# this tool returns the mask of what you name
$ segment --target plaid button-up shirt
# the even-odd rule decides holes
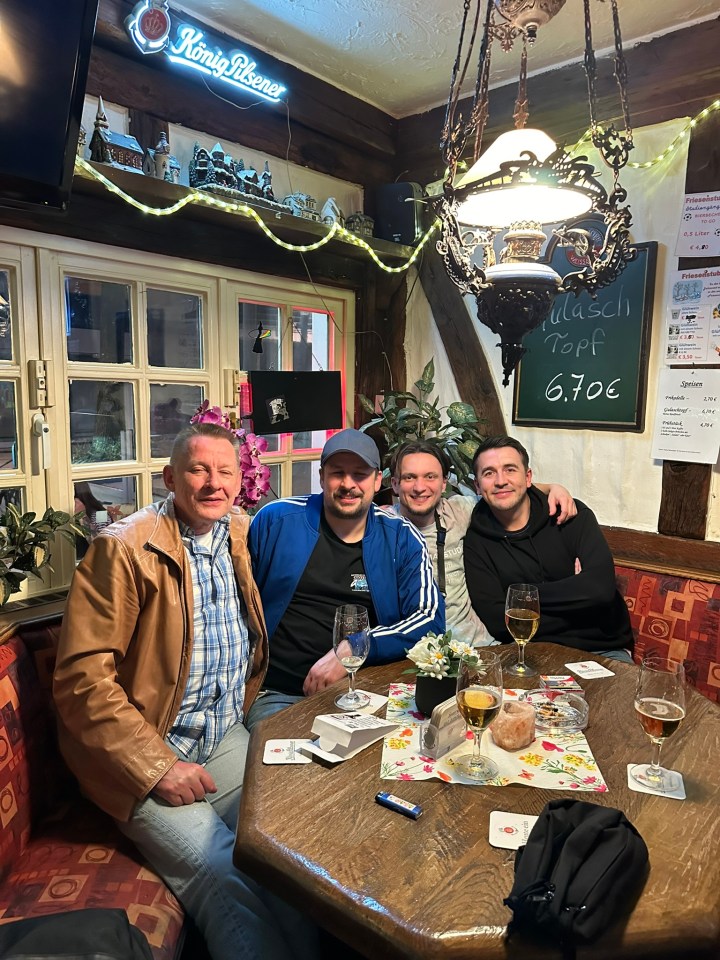
[[[247,625],[247,612],[243,598],[237,586],[229,548],[229,517],[216,522],[210,535],[198,538],[189,527],[178,520],[182,541],[188,555],[192,577],[194,609],[193,626],[194,640],[188,681],[180,709],[167,738],[170,745],[190,761],[202,764],[208,759],[230,726],[242,719],[246,675],[249,658],[249,641]],[[172,500],[168,512],[174,516]]]

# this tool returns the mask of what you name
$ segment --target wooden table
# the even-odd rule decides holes
[[[591,710],[587,737],[609,788],[606,794],[551,791],[516,785],[501,788],[453,785],[436,780],[399,782],[379,779],[381,744],[373,745],[354,758],[331,768],[320,764],[271,766],[262,764],[263,744],[268,738],[309,737],[314,716],[334,711],[333,700],[342,683],[263,722],[252,735],[239,819],[236,861],[243,870],[311,914],[318,923],[367,957],[464,960],[468,958],[558,958],[559,953],[514,937],[506,944],[505,931],[511,914],[501,902],[513,885],[513,853],[488,844],[489,812],[495,809],[537,815],[548,800],[569,795],[622,809],[639,830],[649,847],[651,868],[647,884],[629,921],[615,925],[598,943],[578,950],[578,958],[677,960],[720,958],[720,708],[696,692],[688,690],[688,711],[680,730],[663,748],[663,763],[683,773],[688,798],[683,802],[628,790],[625,764],[650,759],[650,744],[635,717],[633,706],[636,667],[597,658],[617,674],[614,678],[582,681]],[[528,653],[545,673],[566,673],[563,663],[588,657],[560,645],[531,643]],[[360,687],[386,693],[390,681],[412,679],[400,676],[407,663],[361,670]],[[378,806],[373,799],[379,790],[387,790],[423,806],[423,815],[415,822]],[[504,660],[515,655],[510,648],[500,651]]]

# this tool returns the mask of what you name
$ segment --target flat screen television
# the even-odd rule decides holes
[[[66,209],[70,193],[89,64],[99,0],[1,0],[0,5],[0,206]]]
[[[338,429],[343,426],[341,380],[340,372],[306,372],[250,371],[249,376],[252,412],[250,417],[254,432],[261,435]]]

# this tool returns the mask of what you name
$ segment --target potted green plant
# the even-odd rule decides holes
[[[8,503],[4,513],[0,518],[0,606],[4,605],[12,594],[19,592],[24,581],[31,575],[41,578],[41,569],[50,567],[50,545],[58,532],[73,544],[76,536],[85,537],[85,532],[70,514],[48,508],[39,520],[35,512],[21,513],[12,503]]]
[[[380,404],[379,415],[373,403],[363,394],[358,395],[362,408],[374,418],[360,427],[363,432],[377,427],[387,443],[385,462],[388,465],[396,449],[409,440],[424,439],[436,444],[448,455],[455,475],[448,480],[449,492],[459,492],[460,485],[468,483],[474,454],[483,437],[478,428],[481,421],[471,404],[457,401],[445,407],[440,407],[439,398],[428,399],[434,388],[434,362],[432,358],[424,367],[421,378],[414,383],[418,395],[408,391],[386,391]],[[389,486],[390,472],[387,465],[383,472],[383,483]]]

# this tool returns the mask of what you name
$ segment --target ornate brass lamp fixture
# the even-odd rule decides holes
[[[464,0],[462,25],[441,138],[441,151],[447,169],[442,195],[436,202],[442,230],[437,246],[448,273],[462,293],[475,296],[479,320],[500,336],[505,386],[525,351],[521,339],[547,317],[558,293],[587,291],[594,297],[598,289],[613,282],[636,253],[629,240],[631,217],[619,176],[633,146],[627,91],[627,76],[616,0],[610,0],[615,40],[615,72],[625,130],[599,126],[596,116],[596,68],[589,0],[584,0],[585,46],[584,66],[587,77],[591,140],[614,175],[612,189],[608,194],[585,156],[574,159],[542,131],[525,128],[528,119],[527,80],[527,53],[540,28],[561,10],[566,0],[487,0],[475,85],[467,117],[459,112],[460,92],[467,74],[478,31],[482,0]],[[517,39],[522,43],[514,130],[501,134],[485,153],[481,153],[483,134],[489,115],[488,85],[493,44],[498,42],[507,53]],[[562,278],[539,257],[548,238],[541,227],[550,224],[562,224],[552,231],[562,245],[572,245],[585,260],[583,268]],[[596,251],[587,232],[566,225],[589,211],[600,215],[607,226],[604,244]],[[473,166],[458,178],[458,165],[470,141],[473,145]],[[498,264],[493,243],[500,231],[509,228]],[[479,253],[482,267],[472,259]]]

